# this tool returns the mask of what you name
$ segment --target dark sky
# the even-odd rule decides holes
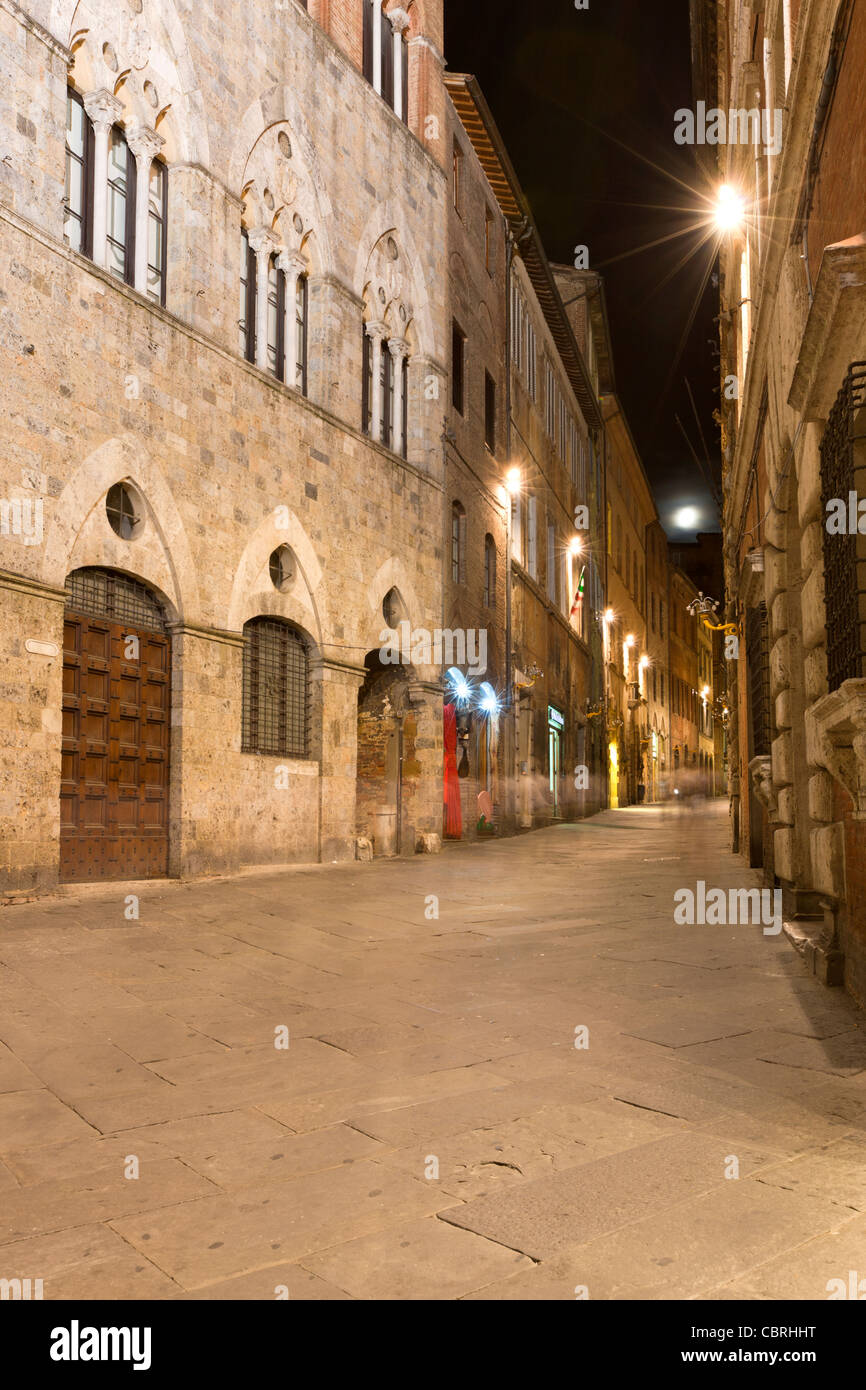
[[[719,528],[715,503],[676,420],[678,416],[698,457],[718,471],[718,434],[711,415],[718,405],[716,340],[713,242],[697,249],[700,233],[693,232],[636,255],[630,253],[699,220],[702,185],[690,148],[674,144],[674,111],[692,105],[688,0],[589,0],[589,10],[577,11],[570,0],[445,0],[447,67],[474,74],[480,82],[529,201],[550,260],[572,262],[576,244],[589,247],[589,266],[605,276],[617,389],[654,490],[661,519],[672,539]],[[684,530],[673,521],[678,507],[698,507],[697,524]],[[686,380],[691,387],[698,415],[690,402]],[[680,266],[686,251],[696,251]]]

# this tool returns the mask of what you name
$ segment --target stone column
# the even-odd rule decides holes
[[[139,127],[127,136],[128,144],[136,160],[136,206],[134,287],[140,294],[147,294],[149,212],[149,186],[152,161],[165,143],[163,137],[150,128]]]
[[[285,274],[285,311],[284,322],[285,368],[284,381],[293,389],[297,389],[297,333],[296,329],[297,289],[299,279],[306,269],[305,259],[300,253],[282,250],[277,259],[277,267]]]
[[[403,362],[409,353],[409,344],[404,338],[392,338],[387,342],[392,361],[393,380],[394,384],[391,429],[391,446],[394,452],[402,456],[404,452],[403,425]]]
[[[429,679],[429,668],[424,669],[427,679],[410,679],[408,689],[409,711],[404,723],[404,749],[411,736],[414,754],[411,764],[404,754],[403,779],[404,784],[402,841],[404,852],[436,852],[440,849],[443,824],[444,743],[443,734],[443,693],[440,681]],[[412,800],[405,794],[406,784],[413,778],[417,779]]]
[[[264,370],[268,368],[268,348],[267,335],[270,256],[278,249],[278,243],[272,231],[266,228],[258,228],[249,232],[249,242],[256,256],[256,366]]]
[[[382,388],[381,384],[382,364],[382,342],[387,333],[387,325],[379,321],[366,323],[365,328],[371,342],[372,355],[371,388],[371,437],[379,443],[382,438]]]
[[[409,26],[409,17],[405,10],[397,8],[388,12],[388,18],[391,23],[393,32],[393,43],[394,101],[394,113],[402,119],[406,119],[406,113],[403,109],[403,64],[406,56],[402,35]]]
[[[119,120],[123,110],[122,104],[104,87],[86,95],[83,100],[86,113],[93,126],[94,132],[93,205],[92,232],[92,257],[95,264],[104,268],[106,260],[107,228],[108,160],[109,139],[111,128]]]

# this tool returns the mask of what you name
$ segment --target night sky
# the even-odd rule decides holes
[[[617,389],[655,493],[661,519],[672,539],[719,528],[717,506],[676,420],[684,426],[695,454],[719,476],[718,432],[711,416],[718,405],[716,340],[713,242],[698,247],[700,233],[692,232],[637,254],[627,254],[696,223],[708,190],[698,174],[691,149],[674,144],[674,111],[692,106],[688,0],[590,0],[589,10],[577,11],[570,0],[446,0],[446,66],[478,77],[530,204],[550,260],[572,263],[576,244],[589,247],[589,267],[604,274]],[[674,521],[678,507],[696,506],[697,522],[685,530]]]

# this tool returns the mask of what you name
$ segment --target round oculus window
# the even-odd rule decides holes
[[[294,555],[288,546],[282,545],[272,552],[269,562],[269,572],[271,580],[277,590],[285,593],[291,586],[294,581],[296,570]]]
[[[117,483],[110,488],[106,496],[106,515],[112,530],[123,540],[133,540],[139,533],[143,524],[143,508],[135,490],[126,483]]]

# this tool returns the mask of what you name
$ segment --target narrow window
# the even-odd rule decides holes
[[[531,577],[537,581],[538,575],[538,555],[537,500],[533,494],[528,497],[528,541],[527,568]]]
[[[496,605],[496,547],[492,536],[488,533],[485,537],[484,576],[484,606],[493,609]]]
[[[493,215],[489,206],[485,205],[485,267],[489,273],[493,273]]]
[[[511,500],[512,518],[512,558],[523,564],[523,543],[524,539],[522,498],[518,495],[514,495]]]
[[[268,278],[267,352],[267,363],[269,371],[280,380],[284,380],[285,368],[284,326],[285,322],[285,274],[277,268],[275,254],[269,257]]]
[[[93,130],[79,95],[70,88],[67,92],[66,160],[64,214],[64,238],[73,249],[88,257],[92,255],[92,225],[90,211],[92,204],[93,150]]]
[[[394,109],[394,43],[392,26],[387,14],[383,9],[380,16],[381,30],[381,81],[380,92],[387,105]]]
[[[465,510],[459,501],[455,501],[452,505],[452,583],[461,584],[465,582],[466,517]]]
[[[372,342],[366,330],[366,323],[362,323],[362,431],[369,435],[372,430]]]
[[[148,258],[146,291],[149,297],[164,306],[166,301],[167,227],[167,206],[168,180],[166,167],[161,161],[154,159],[150,165],[148,196]]]
[[[555,526],[549,522],[547,529],[547,589],[548,597],[555,605],[557,601],[556,541]]]
[[[485,443],[491,454],[495,455],[496,449],[496,384],[489,372],[485,371]]]
[[[374,83],[373,42],[374,24],[374,5],[373,0],[363,0],[363,74],[366,80],[372,84]]]
[[[393,405],[394,389],[393,359],[388,347],[387,340],[383,339],[381,347],[381,379],[382,401],[381,410],[382,418],[381,441],[387,447],[391,447],[392,437]]]
[[[452,405],[460,414],[464,415],[464,406],[465,384],[464,380],[465,364],[465,336],[456,321],[452,321]]]
[[[453,205],[458,213],[462,213],[462,151],[456,139],[452,147],[452,187]]]
[[[130,285],[134,283],[135,200],[136,185],[135,161],[122,130],[116,126],[111,129],[108,159],[107,253],[106,267],[112,275]]]
[[[239,318],[238,322],[240,350],[248,361],[255,362],[256,357],[256,257],[245,229],[241,231]]]
[[[299,392],[306,396],[307,392],[307,364],[308,282],[306,275],[298,276],[296,295],[296,380],[294,384]]]

